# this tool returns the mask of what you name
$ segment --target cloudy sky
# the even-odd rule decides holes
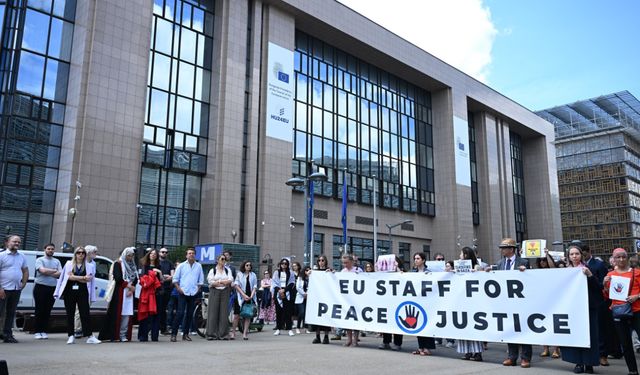
[[[640,98],[640,0],[523,0],[519,1],[497,0],[394,0],[392,7],[389,0],[338,0],[381,25],[439,58],[481,81],[532,110],[537,110],[625,90]]]

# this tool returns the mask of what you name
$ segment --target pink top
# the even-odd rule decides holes
[[[264,288],[270,288],[271,286],[271,279],[269,278],[263,278],[261,281],[261,287]]]

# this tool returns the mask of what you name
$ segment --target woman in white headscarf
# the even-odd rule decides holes
[[[123,251],[119,259],[113,265],[110,275],[115,281],[115,288],[110,302],[108,308],[104,326],[98,337],[102,340],[117,341],[125,342],[131,340],[131,335],[132,321],[130,318],[133,314],[133,303],[135,288],[138,281],[138,277],[137,268],[134,261],[135,253],[135,247],[127,247]]]

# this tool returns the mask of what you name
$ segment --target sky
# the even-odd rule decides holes
[[[388,0],[338,0],[384,27],[526,107],[531,110],[539,110],[626,90],[640,99],[640,0],[394,0],[391,8]]]

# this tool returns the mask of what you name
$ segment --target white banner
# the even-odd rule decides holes
[[[578,268],[517,271],[472,272],[459,274],[447,272],[417,273],[337,273],[313,271],[310,280],[305,322],[312,324],[378,332],[484,341],[545,345],[583,347],[589,347],[589,327],[587,285],[586,278]]]
[[[266,135],[275,138],[290,142],[292,142],[292,137],[294,98],[294,55],[292,51],[269,42],[268,47],[267,92],[266,105]]]

